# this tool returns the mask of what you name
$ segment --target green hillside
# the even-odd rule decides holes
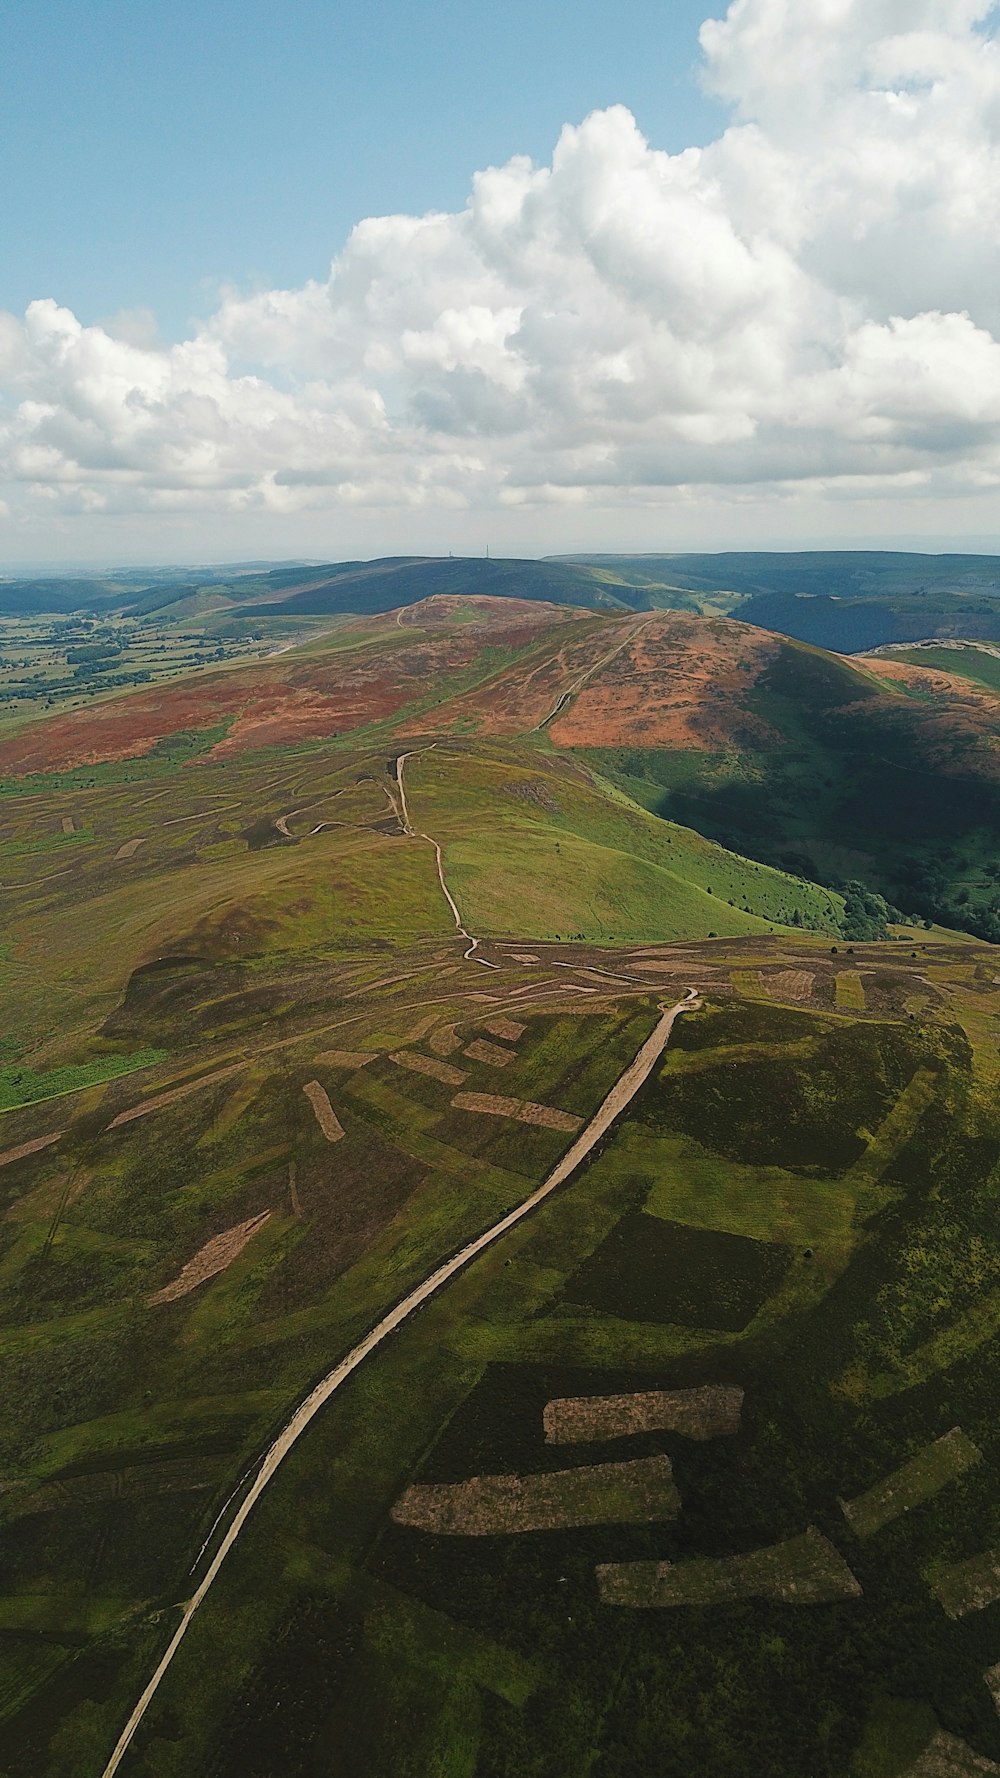
[[[386,742],[361,738],[213,761],[190,754],[173,765],[156,758],[91,770],[91,784],[33,778],[30,795],[0,799],[4,828],[0,846],[5,898],[0,984],[16,1010],[11,1038],[25,1059],[77,1060],[75,1047],[112,1010],[134,968],[163,952],[222,959],[305,956],[319,946],[335,956],[375,931],[385,945],[404,945],[454,930],[429,844],[402,838],[391,800],[396,793]],[[446,871],[468,924],[485,936],[572,937],[611,943],[765,932],[794,924],[839,934],[842,902],[822,889],[727,852],[683,827],[663,822],[564,761],[541,739],[538,743],[440,743],[410,765],[412,820],[442,844]],[[286,838],[273,827],[283,811],[300,809]]]
[[[1000,1760],[995,1391],[1000,1293],[993,1229],[1000,1158],[1000,961],[989,944],[920,927],[889,936],[871,873],[906,857],[952,869],[996,819],[986,779],[971,770],[992,731],[961,730],[959,712],[843,660],[718,618],[643,619],[456,598],[398,621],[371,614],[269,661],[223,663],[10,728],[0,783],[0,1354],[0,1773],[9,1778],[272,1778],[746,1778],[898,1778],[921,1757],[973,1772]],[[626,747],[559,744],[580,721],[632,738]]]
[[[936,648],[932,646],[925,646],[918,649],[893,649],[890,658],[921,667],[933,668],[968,679],[994,692],[1000,692],[1000,658],[984,649],[956,646]]]

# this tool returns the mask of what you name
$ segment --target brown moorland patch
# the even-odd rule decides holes
[[[949,1617],[954,1619],[985,1608],[1000,1599],[1000,1549],[994,1548],[955,1562],[936,1562],[925,1571],[932,1591]]]
[[[30,1140],[0,1153],[0,1167],[11,1164],[59,1141],[64,1134],[62,1129]]]
[[[517,734],[535,730],[549,718],[563,697],[571,694],[576,685],[599,671],[605,661],[646,619],[637,619],[631,614],[596,620],[593,613],[574,613],[575,621],[566,622],[567,608],[562,608],[563,622],[552,625],[553,633],[550,643],[527,660],[516,663],[490,681],[441,704],[412,732],[419,733],[471,723],[479,733],[492,735]],[[549,790],[543,785],[542,795],[547,801]]]
[[[516,1059],[515,1052],[483,1039],[476,1039],[464,1048],[464,1054],[468,1057],[487,1065],[504,1068],[512,1061]]]
[[[474,620],[440,634],[419,635],[399,646],[359,646],[333,654],[318,651],[308,659],[284,657],[241,667],[200,673],[181,680],[131,692],[27,726],[0,743],[0,771],[24,774],[140,757],[172,734],[211,727],[231,718],[230,730],[207,757],[222,758],[251,748],[282,745],[339,734],[375,720],[391,718],[406,705],[425,696],[427,684],[473,666],[486,647],[524,648],[549,627],[570,628],[584,616],[549,604],[505,599],[476,606]],[[394,645],[395,620],[374,626]]]
[[[963,1741],[943,1731],[937,1734],[914,1763],[907,1768],[901,1778],[989,1778],[989,1774],[1000,1774],[1000,1765],[978,1754]]]
[[[730,748],[774,745],[778,737],[766,722],[748,708],[746,698],[758,678],[779,652],[780,640],[769,633],[729,620],[706,621],[690,613],[662,613],[640,625],[627,645],[582,687],[576,696],[551,724],[550,732],[555,745],[598,747],[638,744],[642,746],[717,751]]]
[[[603,1396],[552,1399],[544,1408],[543,1421],[546,1442],[551,1444],[605,1440],[655,1430],[674,1431],[692,1439],[703,1440],[736,1434],[740,1428],[744,1391],[740,1386],[712,1385],[686,1389]]]
[[[805,970],[789,969],[767,973],[761,972],[759,978],[761,985],[771,997],[780,1000],[804,1001],[811,997],[815,979],[814,974]]]
[[[527,1027],[503,1016],[499,1016],[483,1021],[483,1028],[494,1036],[515,1044],[524,1034]]]
[[[467,1072],[446,1063],[416,1052],[408,1051],[398,1051],[390,1055],[390,1060],[398,1066],[427,1076],[447,1085],[455,1086],[460,1085],[468,1078]]]
[[[393,1507],[391,1517],[398,1523],[439,1535],[481,1536],[561,1529],[607,1523],[645,1523],[676,1518],[680,1503],[669,1459],[663,1455],[629,1462],[606,1464],[544,1474],[475,1476],[457,1484],[417,1484],[407,1489]]]
[[[454,1025],[446,1025],[431,1033],[428,1038],[428,1046],[438,1057],[446,1057],[452,1054],[462,1046],[462,1040],[458,1035]]]
[[[540,1127],[569,1132],[578,1130],[584,1122],[582,1118],[559,1109],[521,1100],[488,1094],[463,1092],[456,1095],[451,1102],[454,1108],[509,1118]]]
[[[231,1266],[249,1242],[270,1217],[271,1211],[267,1210],[213,1237],[185,1265],[175,1279],[147,1299],[148,1307],[176,1301]]]
[[[332,1143],[344,1139],[345,1131],[334,1111],[326,1091],[318,1081],[312,1080],[304,1085],[303,1090],[311,1105],[318,1123],[327,1141]]]

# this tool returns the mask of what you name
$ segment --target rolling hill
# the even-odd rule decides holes
[[[0,581],[0,616],[46,612],[124,613],[180,621],[196,617],[215,635],[230,621],[264,624],[354,615],[376,615],[432,597],[512,597],[607,611],[671,609],[738,616],[745,622],[845,653],[938,637],[1000,641],[1000,557],[845,551],[636,555],[584,555],[538,559],[397,557],[330,564],[247,564],[183,570],[122,571],[112,575]]]
[[[0,1770],[6,1778],[526,1778],[662,1774],[662,1778],[867,1778],[1000,1769],[995,1380],[1000,1338],[995,1223],[1000,952],[979,938],[929,925],[936,915],[988,929],[996,880],[1000,711],[988,656],[848,659],[717,613],[581,606],[452,588],[384,612],[328,614],[325,632],[267,659],[219,661],[7,724],[0,734],[0,1353]],[[896,886],[915,925],[889,918]]]
[[[128,761],[189,758],[183,781],[218,762],[274,748],[397,744],[446,737],[470,756],[453,792],[469,823],[482,823],[473,783],[487,756],[472,739],[506,746],[520,771],[527,756],[573,758],[591,779],[629,800],[633,824],[648,810],[775,870],[834,888],[857,880],[905,912],[991,937],[999,932],[1000,891],[994,869],[1000,825],[999,711],[990,686],[888,657],[855,662],[732,620],[666,612],[603,614],[520,600],[464,599],[438,594],[421,604],[371,618],[343,619],[329,636],[265,661],[212,668],[25,725],[0,741],[0,772],[18,793],[72,769],[129,775]],[[569,928],[598,938],[609,932],[575,917]]]

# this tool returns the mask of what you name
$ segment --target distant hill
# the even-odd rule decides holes
[[[210,610],[220,622],[228,615],[252,616],[257,620],[381,614],[432,597],[509,597],[611,611],[671,609],[739,616],[744,621],[843,653],[938,638],[1000,641],[1000,556],[826,551],[567,556],[536,559],[404,556],[335,563],[236,564],[206,569],[117,571],[111,575],[0,581],[0,615],[83,610],[185,617]]]
[[[730,593],[733,611],[747,622],[848,654],[888,643],[914,641],[932,637],[1000,640],[1000,557],[962,554],[939,555],[899,552],[818,551],[812,552],[739,552],[675,555],[581,555],[564,560],[627,578],[648,577],[649,604],[668,604],[655,593],[659,584],[695,600]]]

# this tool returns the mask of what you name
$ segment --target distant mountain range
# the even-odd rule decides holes
[[[655,555],[584,555],[531,559],[393,557],[328,564],[290,563],[269,568],[251,563],[205,569],[126,571],[101,577],[25,578],[0,582],[0,615],[80,611],[188,616],[210,613],[265,621],[270,618],[376,615],[435,595],[508,597],[609,611],[681,610],[729,616],[843,653],[861,652],[887,644],[958,638],[1000,642],[1000,556],[887,552],[828,551]]]

